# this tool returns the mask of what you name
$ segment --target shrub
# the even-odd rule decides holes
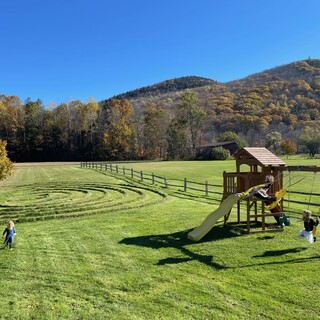
[[[212,159],[215,160],[225,160],[229,158],[230,156],[230,151],[222,147],[215,147],[217,148],[213,148],[212,153]]]

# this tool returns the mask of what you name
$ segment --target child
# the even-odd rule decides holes
[[[247,195],[242,199],[246,199],[251,197],[255,197],[260,199],[263,201],[269,201],[273,202],[277,200],[276,197],[268,195],[267,192],[274,182],[274,177],[271,175],[267,175],[265,178],[265,182],[263,186],[259,188],[255,188]]]
[[[304,236],[309,243],[313,243],[316,241],[316,237],[314,237],[312,232],[314,227],[316,227],[319,223],[318,217],[317,217],[315,222],[314,219],[311,218],[311,214],[312,214],[310,210],[304,210],[302,213],[302,218],[304,222],[304,229],[302,229],[299,233],[299,237],[303,238]]]
[[[242,197],[243,193],[237,194],[236,193],[237,196],[242,198],[242,199],[246,199],[250,198],[256,200],[258,199],[264,201],[268,206],[278,200],[275,196],[268,195],[268,191],[274,182],[274,178],[273,175],[266,175],[264,184],[257,187],[253,187],[249,193],[243,197]],[[281,215],[276,213],[282,210],[277,206],[271,209],[270,208],[271,213],[274,213],[274,219],[278,222],[276,223],[280,224],[280,219]]]
[[[3,233],[3,236],[6,235],[3,248],[5,248],[7,245],[11,251],[12,249],[12,245],[14,241],[14,236],[16,232],[15,228],[14,227],[14,222],[11,220],[9,220],[5,229]]]

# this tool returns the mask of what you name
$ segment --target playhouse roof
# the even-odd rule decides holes
[[[250,160],[255,160],[260,164],[263,166],[275,166],[273,165],[281,166],[285,166],[286,164],[279,158],[267,149],[263,147],[246,147],[241,149],[235,154],[235,158],[238,160],[242,160],[242,161],[247,159]]]

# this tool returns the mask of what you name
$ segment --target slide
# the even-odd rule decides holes
[[[192,231],[188,233],[188,237],[190,240],[197,241],[201,240],[213,227],[219,219],[227,215],[237,201],[241,200],[247,195],[255,189],[260,188],[264,186],[264,184],[263,184],[252,187],[245,192],[241,193],[241,195],[237,196],[233,194],[226,198],[217,209],[208,215],[201,225],[196,228]],[[286,189],[282,189],[275,193],[277,200],[266,206],[266,209],[268,209],[273,213],[277,212],[277,206],[286,193]]]
[[[238,197],[235,195],[230,195],[229,197],[225,199],[217,209],[207,216],[203,223],[188,234],[188,238],[194,241],[198,241],[204,237],[212,228],[217,221],[224,216],[227,215],[237,201],[241,200],[242,197]]]

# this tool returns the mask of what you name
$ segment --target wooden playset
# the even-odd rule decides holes
[[[257,185],[263,184],[267,175],[273,175],[274,179],[274,183],[268,191],[268,195],[275,195],[276,192],[283,189],[283,171],[286,170],[286,164],[280,159],[267,149],[262,147],[247,147],[240,150],[235,154],[236,164],[236,172],[223,172],[224,188],[222,201],[232,194],[240,193],[244,192],[250,188]],[[283,215],[283,203],[281,200],[276,207],[270,210],[266,210],[267,203],[258,199],[247,198],[249,199],[238,201],[237,206],[237,222],[228,222],[230,213],[224,217],[224,223],[232,225],[247,233],[258,232],[268,232],[283,231],[283,227],[277,222]],[[268,217],[274,217],[271,221],[275,223],[267,223]],[[241,210],[246,210],[246,213],[241,215]],[[246,220],[241,220],[241,217],[246,217]]]

